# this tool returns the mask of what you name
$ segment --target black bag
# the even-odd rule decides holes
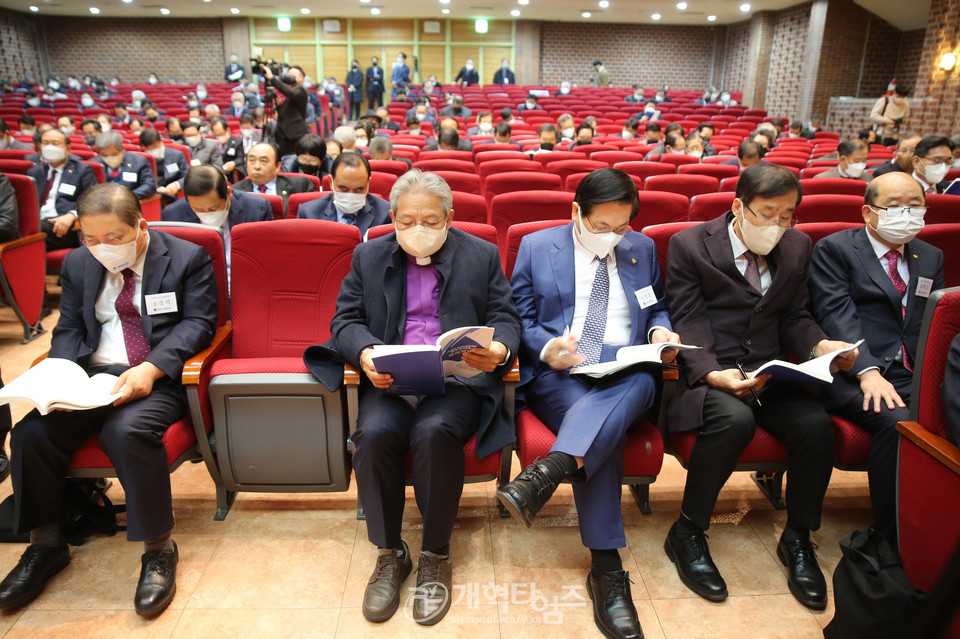
[[[125,528],[116,524],[116,513],[126,509],[122,506],[115,506],[106,495],[104,486],[93,479],[83,479],[67,478],[64,490],[63,514],[60,522],[62,534],[69,544],[76,546],[81,545],[94,533],[110,536]],[[18,534],[13,533],[14,506],[12,494],[0,503],[0,542],[9,543],[29,543],[29,532]]]
[[[927,598],[925,594],[912,586],[903,569],[900,557],[878,531],[870,529],[866,531],[855,531],[839,543],[843,555],[833,575],[835,610],[835,617],[824,629],[825,639],[901,639],[907,636]]]

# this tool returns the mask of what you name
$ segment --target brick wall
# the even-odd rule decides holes
[[[919,73],[921,57],[923,51],[926,29],[918,29],[913,31],[902,32],[896,68],[894,76],[905,86],[912,87]]]
[[[724,70],[721,83],[722,87],[718,83],[718,87],[732,90],[742,90],[747,76],[748,57],[751,30],[749,21],[728,25],[724,58]]]
[[[136,19],[50,16],[40,19],[46,42],[50,70],[65,73],[94,73],[106,78],[117,75],[123,82],[145,82],[152,71],[164,80],[169,77],[195,82],[222,82],[225,64],[223,27],[221,19]]]
[[[864,46],[871,14],[851,0],[829,0],[817,74],[817,82],[812,105],[813,112],[825,114],[831,96],[856,96],[859,84],[860,71],[863,60]]]
[[[956,52],[955,45],[956,34],[960,31],[960,0],[933,0],[931,4],[914,92],[911,101],[911,111],[910,130],[925,135],[936,133],[955,134],[960,128],[960,69],[955,68],[950,72],[939,70],[939,62],[943,53]]]
[[[224,18],[222,21],[223,50],[226,58],[233,53],[237,54],[241,63],[247,68],[249,76],[249,64],[247,60],[251,55],[250,32],[247,18]]]
[[[21,79],[26,76],[33,76],[39,80],[44,76],[41,60],[41,42],[34,19],[30,15],[0,9],[0,59],[3,63],[2,77],[12,79]]]
[[[609,72],[612,86],[626,86],[638,83],[649,88],[666,84],[676,88],[699,89],[711,84],[716,39],[725,37],[724,27],[701,27],[697,26],[542,22],[540,29],[540,79],[544,84],[555,85],[566,79],[581,86],[592,82],[595,73],[591,64],[595,58],[600,58]],[[720,78],[714,78],[713,82],[718,83]]]
[[[875,97],[857,99],[835,98],[830,99],[826,112],[825,126],[827,130],[838,132],[842,137],[852,137],[857,135],[861,129],[870,127],[869,115],[876,101]]]
[[[809,72],[804,66],[810,11],[809,5],[802,6],[779,12],[776,17],[768,74],[765,107],[770,114],[787,117],[793,119],[799,116],[800,102],[799,79]]]
[[[903,33],[897,28],[876,15],[871,15],[868,25],[868,33],[866,45],[864,49],[864,63],[862,67],[862,75],[857,95],[863,97],[879,96],[885,93],[890,80],[898,75],[898,59],[902,50],[902,41]],[[916,69],[914,64],[913,72],[908,75],[912,78],[916,76]]]

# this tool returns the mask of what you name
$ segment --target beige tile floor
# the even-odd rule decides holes
[[[134,613],[132,599],[139,570],[140,545],[126,542],[122,536],[94,538],[73,551],[71,566],[51,581],[45,593],[25,609],[0,615],[0,636],[21,638],[254,637],[464,637],[468,639],[546,637],[598,637],[584,585],[590,557],[579,541],[576,514],[569,486],[560,489],[530,530],[498,516],[493,483],[466,485],[452,542],[455,570],[454,606],[440,625],[421,629],[399,610],[392,620],[378,626],[365,621],[360,611],[363,589],[375,562],[363,522],[355,520],[355,489],[337,494],[241,494],[225,522],[214,522],[215,498],[212,483],[202,464],[185,464],[171,476],[177,525],[174,534],[181,551],[177,594],[169,609],[157,619],[145,622]],[[822,628],[832,617],[832,605],[822,613],[808,610],[789,595],[784,570],[774,552],[786,515],[773,509],[745,474],[736,474],[724,489],[709,533],[712,553],[728,584],[731,597],[720,605],[701,599],[683,586],[662,549],[663,538],[678,510],[685,473],[669,456],[652,490],[653,515],[641,516],[626,490],[622,501],[628,546],[620,552],[633,583],[632,592],[646,637],[674,639],[760,637],[810,639],[822,637]],[[851,531],[869,524],[869,506],[865,475],[835,471],[826,497],[823,527],[814,536],[825,571],[830,575],[840,557],[837,542]],[[19,345],[20,329],[9,309],[0,309],[0,369],[6,382],[22,372],[49,345],[49,333],[27,345]],[[413,549],[419,546],[422,524],[409,488],[403,536]],[[24,545],[0,543],[0,575],[14,565]],[[123,502],[123,490],[117,483],[108,492],[115,501]],[[0,500],[11,492],[9,480],[0,485]],[[56,324],[57,312],[43,322],[49,330]],[[15,421],[26,409],[18,404],[14,411]]]

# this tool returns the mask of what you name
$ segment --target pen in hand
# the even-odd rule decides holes
[[[756,390],[752,387],[750,387],[751,393],[756,402],[758,407],[762,407],[762,403]],[[744,380],[749,379],[741,364],[737,362],[737,367],[742,376]]]

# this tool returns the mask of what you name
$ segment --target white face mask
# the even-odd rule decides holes
[[[64,160],[66,156],[66,152],[64,148],[52,145],[42,145],[41,154],[43,160],[51,164],[60,162]]]
[[[749,222],[744,222],[744,218],[748,213],[744,205],[739,222],[743,242],[750,251],[758,255],[764,256],[770,253],[775,247],[786,230],[778,224],[770,226],[757,226]]]
[[[357,138],[355,143],[357,147],[366,148],[368,147],[368,140],[364,138]]]
[[[118,86],[119,82],[116,80],[111,80],[110,83],[111,86]]]
[[[241,130],[240,128],[241,136],[244,138],[252,138],[254,134],[254,129],[252,128],[242,128]]]
[[[536,104],[535,102],[527,101],[525,105],[527,109],[532,109],[536,108]]]
[[[225,209],[217,211],[203,212],[195,212],[202,224],[216,228],[221,228],[229,213],[229,204]]]
[[[492,123],[488,122],[483,122],[479,124],[478,129],[484,133],[488,133],[492,131],[493,127]]]
[[[54,80],[52,80],[48,82],[48,86],[55,91],[59,89],[61,85],[58,81]]]
[[[157,78],[152,78],[152,77],[147,81],[152,85],[156,85],[158,81]]]
[[[935,185],[944,179],[949,169],[946,163],[938,163],[940,164],[926,165],[925,169],[925,173],[928,183]]]
[[[561,87],[560,92],[565,95],[568,94],[569,94],[570,90],[569,87]]]
[[[207,92],[203,90],[198,90],[196,93],[197,97],[201,100],[206,99],[207,96]]]
[[[366,203],[367,194],[363,193],[348,193],[337,191],[333,191],[333,198],[334,204],[342,213],[351,215],[356,213],[363,208]]]
[[[124,159],[124,153],[114,155],[110,156],[101,156],[101,159],[109,166],[113,169],[117,168],[123,163]]]
[[[509,64],[507,63],[502,63],[502,69],[506,69],[505,70],[509,68]]]
[[[644,112],[648,114],[651,114],[656,112],[656,107],[651,105],[651,106],[646,106]]]
[[[94,106],[94,101],[92,98],[88,97],[83,97],[82,99],[81,97],[81,102],[82,106],[89,108]]]
[[[235,110],[235,112],[242,112],[245,107],[245,102],[233,102],[233,106]]]
[[[165,147],[161,146],[153,149],[148,149],[147,152],[151,155],[158,160],[163,160],[165,156]]]
[[[101,132],[104,133],[109,133],[112,129],[111,125],[108,123],[101,122]]]
[[[563,137],[572,138],[575,133],[575,129],[573,128],[565,128],[561,130],[561,133]]]
[[[582,213],[578,206],[578,212],[579,226],[576,230],[577,237],[580,242],[585,248],[601,258],[608,256],[612,252],[623,236],[612,232],[594,233],[587,230],[584,224]]]
[[[622,138],[627,139],[632,139],[634,136],[633,132],[628,129],[624,128],[621,134]]]
[[[185,136],[184,140],[189,146],[194,147],[200,145],[202,140],[202,136],[198,135],[194,135],[192,136]]]
[[[9,146],[10,142],[10,138],[5,136],[1,138],[0,139],[0,150],[4,150],[5,149]]]
[[[69,136],[75,132],[75,128],[70,126],[63,126],[65,127],[60,127],[61,132],[65,133],[64,134]]]
[[[853,178],[859,178],[863,173],[866,167],[866,162],[861,162],[857,163],[848,163],[846,168],[844,172],[849,176]]]
[[[703,150],[691,150],[693,151],[688,151],[687,154],[688,155],[692,157],[701,158],[703,154]]]
[[[886,211],[878,211],[878,223],[874,229],[881,238],[891,244],[900,245],[907,243],[914,239],[919,232],[925,225],[923,218],[917,218],[903,211],[903,207],[888,207]]]
[[[136,100],[132,101],[131,105],[134,109],[138,109],[140,108],[142,104],[140,100]]]
[[[188,106],[192,108],[198,107],[200,103],[196,100],[189,100],[188,102]]]
[[[397,240],[403,250],[408,254],[417,258],[417,263],[422,265],[430,263],[430,256],[437,252],[444,244],[447,234],[447,228],[433,229],[418,224],[408,229],[396,231]]]
[[[40,103],[40,102],[39,98],[31,98],[26,100],[26,102],[29,106],[34,107],[38,107]]]
[[[137,243],[140,229],[138,225],[136,238],[132,241],[128,243],[115,246],[107,244],[99,244],[87,248],[91,253],[106,269],[112,273],[117,273],[125,269],[130,267],[135,263],[137,255]]]
[[[471,71],[474,69],[474,65],[469,63],[465,65],[465,67],[467,71]]]
[[[408,128],[408,133],[412,135],[419,135],[420,133],[420,129],[418,128]]]
[[[424,121],[426,117],[426,113],[416,113],[415,116],[418,121]]]

